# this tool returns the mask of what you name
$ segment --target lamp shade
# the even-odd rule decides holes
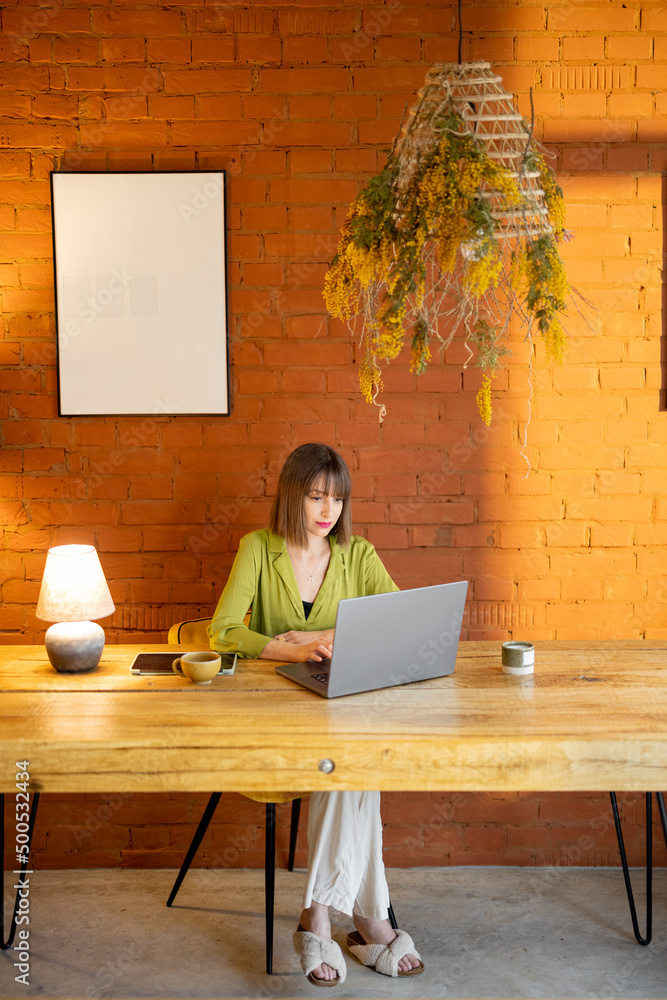
[[[59,546],[49,549],[36,611],[36,616],[42,620],[54,622],[71,622],[102,618],[112,614],[115,608],[96,550],[92,545],[71,544]]]

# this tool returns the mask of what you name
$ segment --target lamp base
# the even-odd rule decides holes
[[[47,630],[45,637],[45,644],[48,657],[55,670],[62,673],[83,673],[91,671],[97,667],[103,651],[105,636],[102,627],[90,621],[56,623]]]

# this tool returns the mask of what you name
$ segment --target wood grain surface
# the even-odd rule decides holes
[[[57,791],[292,791],[346,789],[421,790],[643,790],[667,788],[667,641],[637,642],[537,642],[535,674],[514,678],[501,673],[499,642],[462,642],[453,676],[337,699],[325,700],[277,675],[272,660],[240,660],[234,676],[218,676],[210,686],[198,687],[177,676],[139,678],[129,673],[130,664],[139,650],[173,650],[175,658],[189,647],[161,645],[107,646],[95,672],[77,676],[56,674],[40,646],[0,646],[0,792],[14,790],[15,761],[29,759],[32,790]],[[317,766],[326,757],[336,764],[332,774],[323,773]]]

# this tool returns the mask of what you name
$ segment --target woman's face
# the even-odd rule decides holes
[[[327,494],[322,483],[316,483],[305,497],[304,502],[305,525],[308,533],[317,537],[326,537],[338,521],[343,508],[344,499]]]

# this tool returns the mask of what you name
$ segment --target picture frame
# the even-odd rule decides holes
[[[51,172],[51,181],[57,341],[58,404],[60,416],[108,415],[229,415],[229,383],[225,195],[227,174],[221,171],[115,172]]]

